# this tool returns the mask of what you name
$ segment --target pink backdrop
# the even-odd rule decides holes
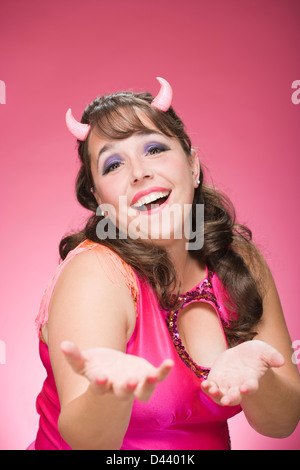
[[[87,103],[98,94],[126,89],[159,91],[155,76],[165,77],[173,86],[175,108],[185,121],[194,144],[199,146],[201,158],[209,168],[215,184],[229,194],[236,206],[240,221],[251,226],[256,241],[266,256],[275,277],[292,339],[300,340],[299,306],[297,302],[299,249],[299,192],[300,106],[292,102],[292,82],[300,78],[300,2],[296,0],[153,0],[84,0],[20,1],[0,0],[0,79],[6,84],[6,104],[0,104],[1,199],[1,282],[0,339],[6,347],[4,364],[0,364],[0,449],[23,449],[34,439],[37,426],[35,399],[44,378],[44,371],[39,361],[34,321],[45,286],[58,261],[58,243],[64,232],[81,226],[87,214],[76,202],[73,187],[77,168],[75,142],[65,129],[64,114],[69,105],[78,119]],[[282,440],[265,438],[254,432],[241,414],[230,422],[233,449],[300,449],[300,426],[290,438]]]

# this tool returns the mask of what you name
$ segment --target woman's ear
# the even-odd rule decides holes
[[[95,190],[92,186],[90,189],[90,190],[97,202],[98,206],[102,205],[101,204],[101,200],[96,190],[96,188]]]
[[[197,151],[195,148],[192,148],[189,160],[192,171],[194,187],[196,188],[199,186],[200,182],[200,162]]]

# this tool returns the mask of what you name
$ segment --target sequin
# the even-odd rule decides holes
[[[204,368],[195,363],[189,355],[184,347],[180,338],[177,326],[178,315],[180,311],[190,303],[197,301],[207,301],[213,303],[217,310],[223,327],[224,327],[225,323],[220,312],[220,308],[214,293],[211,280],[214,275],[213,271],[209,271],[207,278],[203,280],[201,284],[190,291],[183,294],[178,297],[178,303],[180,307],[173,310],[168,314],[166,319],[169,332],[174,345],[180,357],[187,366],[199,377],[206,380],[211,368]]]

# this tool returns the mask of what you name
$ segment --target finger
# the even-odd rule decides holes
[[[143,401],[148,401],[150,398],[156,386],[157,382],[162,381],[166,378],[174,366],[174,362],[170,359],[165,359],[158,368],[153,368],[144,379],[144,380],[137,384],[134,388],[134,395],[138,400]]]
[[[126,388],[129,390],[135,390],[138,384],[138,380],[133,378],[131,379],[129,379],[126,384]]]
[[[207,390],[210,386],[210,383],[212,383],[208,380],[203,380],[202,384],[201,382],[201,387],[203,390]]]
[[[269,363],[271,367],[281,367],[284,365],[285,361],[285,360],[282,354],[277,351],[274,351],[271,355],[269,359]]]
[[[217,399],[221,397],[222,395],[222,394],[219,388],[215,382],[209,381],[203,381],[201,385],[202,389],[206,394],[214,399]]]
[[[240,392],[243,394],[252,394],[256,392],[258,390],[259,386],[258,380],[254,379],[250,379],[248,380],[240,386]]]
[[[100,395],[102,395],[109,392],[111,390],[112,386],[107,377],[103,376],[98,376],[98,377],[91,381],[90,386],[92,391],[97,394]]]
[[[65,341],[61,343],[61,349],[70,364],[74,370],[74,371],[81,374],[85,366],[86,360],[86,359],[82,354],[78,347],[73,343],[69,341]]]
[[[149,373],[140,387],[136,391],[136,397],[141,401],[148,401],[151,396],[156,386],[157,382],[165,380],[168,375],[174,366],[174,362],[170,359],[167,359],[162,362],[162,364],[151,373]]]
[[[234,406],[238,405],[241,401],[241,395],[239,389],[240,388],[231,388],[227,393],[223,395],[223,396],[220,400],[220,404],[224,406]]]
[[[221,397],[222,393],[217,385],[213,384],[209,389],[208,391],[209,395],[213,397],[213,398],[217,398]]]
[[[153,373],[153,374],[146,377],[145,378],[136,388],[134,392],[134,395],[138,400],[143,401],[148,401],[150,398],[153,392],[158,381],[158,375]]]
[[[138,385],[138,380],[133,378],[129,379],[124,383],[118,385],[116,384],[113,385],[113,390],[116,396],[121,399],[129,399],[133,397],[134,396],[134,392],[136,389]]]
[[[202,382],[201,387],[204,393],[212,400],[216,403],[220,405],[220,401],[223,395],[216,383],[209,381],[208,384],[206,380]]]
[[[285,361],[285,360],[282,354],[278,352],[275,348],[269,345],[266,345],[263,355],[263,358],[266,363],[271,367],[280,367],[284,365]]]
[[[170,359],[167,359],[163,361],[163,363],[156,369],[157,377],[157,381],[163,381],[168,376],[172,369],[174,365],[174,361]]]

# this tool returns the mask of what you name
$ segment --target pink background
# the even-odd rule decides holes
[[[0,79],[6,83],[6,104],[0,105],[1,203],[1,254],[0,339],[6,343],[6,364],[0,364],[0,449],[23,449],[34,439],[38,421],[35,409],[35,400],[45,376],[38,354],[34,323],[43,291],[58,261],[58,242],[67,231],[81,227],[88,214],[76,202],[73,188],[78,165],[76,160],[75,141],[65,128],[64,113],[70,105],[78,119],[86,104],[99,94],[127,89],[159,91],[155,76],[166,77],[174,89],[174,107],[185,122],[194,144],[200,148],[200,157],[208,167],[216,186],[227,192],[235,203],[239,220],[252,228],[255,239],[268,259],[278,287],[292,340],[300,340],[299,305],[297,301],[299,249],[299,190],[300,106],[291,102],[291,83],[300,78],[300,2],[296,0],[109,0],[53,0],[49,2],[37,0],[16,1],[0,0]],[[262,437],[250,428],[243,415],[231,420],[232,449],[300,449],[300,426],[288,439],[278,440]]]

